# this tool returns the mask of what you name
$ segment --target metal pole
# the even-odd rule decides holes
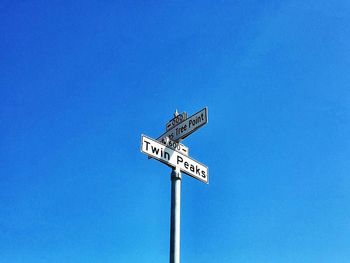
[[[171,175],[171,217],[170,240],[170,263],[180,263],[180,208],[181,186],[181,172],[177,169],[173,169]]]

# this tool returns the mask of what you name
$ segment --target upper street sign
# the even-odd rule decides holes
[[[141,151],[149,156],[158,160],[174,168],[178,167],[181,171],[199,180],[208,184],[208,167],[189,157],[164,145],[156,140],[142,134],[141,139]]]
[[[174,126],[158,138],[158,141],[160,141],[167,137],[174,141],[178,141],[182,139],[183,139],[208,122],[208,111],[207,107],[200,111],[183,121]]]

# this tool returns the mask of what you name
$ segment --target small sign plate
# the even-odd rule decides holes
[[[180,123],[187,119],[187,114],[186,112],[182,112],[182,113],[170,120],[166,125],[166,131],[168,131],[175,126]]]

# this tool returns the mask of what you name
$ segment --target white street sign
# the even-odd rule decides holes
[[[174,141],[178,141],[182,139],[183,139],[208,122],[208,111],[207,107],[188,118],[184,121],[178,124],[159,137],[158,140],[161,140],[167,137]]]
[[[178,115],[169,121],[166,125],[166,131],[168,131],[175,126],[180,123],[187,119],[187,114],[186,112],[182,112],[182,113]]]
[[[158,160],[174,168],[178,167],[181,171],[199,180],[208,184],[208,167],[189,157],[168,147],[165,146],[161,143],[147,136],[143,135],[141,137],[141,151],[149,156]]]

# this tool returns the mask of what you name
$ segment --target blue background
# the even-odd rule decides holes
[[[23,262],[168,262],[169,249],[170,207],[170,169],[158,161],[150,160],[140,152],[140,137],[142,133],[155,138],[164,132],[165,125],[176,109],[192,114],[208,105],[209,123],[183,141],[190,149],[190,156],[209,166],[209,186],[184,174],[182,184],[181,237],[181,258],[183,262],[294,262],[350,262],[350,137],[350,5],[348,1],[64,1],[2,1],[0,7],[0,262],[12,263]]]

